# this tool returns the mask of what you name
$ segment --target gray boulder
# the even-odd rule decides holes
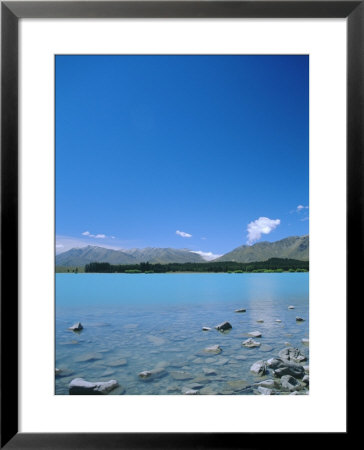
[[[226,331],[232,329],[232,325],[228,322],[226,321],[214,327],[219,331]]]
[[[295,307],[291,305],[287,307],[289,308],[287,309],[295,309]]]
[[[304,338],[300,341],[305,345],[309,345],[309,339],[308,338]]]
[[[272,369],[275,376],[279,378],[286,375],[290,375],[300,379],[304,377],[305,373],[304,367],[298,364],[288,362],[278,358],[272,358],[267,361],[267,366]]]
[[[262,333],[258,331],[251,331],[253,332],[249,332],[248,334],[251,338],[252,337],[258,338],[262,336]]]
[[[237,313],[241,313],[246,312],[246,309],[245,308],[241,308],[234,311]]]
[[[309,375],[305,375],[302,380],[303,383],[307,386],[309,386]]]
[[[265,362],[262,360],[256,362],[251,366],[250,371],[255,374],[261,376],[265,375],[267,371],[267,367]]]
[[[221,353],[222,350],[220,346],[218,345],[211,345],[213,346],[206,347],[204,350],[205,352],[210,353],[217,354]]]
[[[261,395],[274,395],[274,391],[271,389],[260,386],[258,387],[258,391],[259,391]]]
[[[296,363],[300,363],[307,360],[307,357],[297,348],[291,347],[289,347],[284,349],[279,352],[279,357],[285,361],[291,362],[292,361]]]
[[[299,390],[303,387],[302,386],[298,380],[297,380],[293,377],[289,375],[286,375],[281,378],[281,389],[285,391],[290,391],[290,392]]]
[[[70,382],[69,387],[69,395],[103,395],[107,394],[118,386],[118,382],[116,380],[112,380],[105,382],[89,382],[81,378],[76,378]]]
[[[259,347],[261,344],[259,342],[255,341],[251,338],[248,339],[242,342],[242,345],[249,348]]]
[[[79,331],[83,330],[83,327],[81,323],[79,322],[76,323],[70,327],[69,326],[69,330],[75,331]]]
[[[202,327],[202,331],[211,331],[212,329],[213,328],[207,327]]]
[[[296,320],[297,322],[301,322],[305,320],[301,317],[299,316],[296,316]]]

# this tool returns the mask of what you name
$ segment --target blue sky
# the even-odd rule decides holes
[[[274,241],[288,236],[308,234],[309,164],[309,57],[305,56],[94,56],[56,56],[56,244],[58,253],[75,246],[96,245],[115,248],[172,247],[220,255],[244,244],[252,244],[263,240]]]

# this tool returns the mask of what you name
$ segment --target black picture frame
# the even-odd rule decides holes
[[[363,272],[363,216],[364,188],[363,184],[364,116],[364,1],[309,0],[267,1],[237,1],[114,1],[51,1],[1,1],[1,235],[1,360],[0,364],[1,398],[1,448],[12,449],[86,449],[193,448],[197,449],[208,448],[256,448],[261,446],[263,439],[269,441],[272,437],[267,433],[260,434],[244,433],[51,433],[18,433],[18,322],[18,154],[18,23],[20,18],[347,18],[347,229],[347,304],[357,296],[356,291]],[[292,438],[286,433],[279,436],[281,445],[285,446]],[[348,438],[349,427],[347,433],[338,433],[336,439]],[[310,432],[300,439],[300,445],[310,437]],[[315,439],[318,445],[317,433]]]

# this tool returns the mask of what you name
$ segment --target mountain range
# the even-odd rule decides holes
[[[207,262],[200,255],[187,249],[159,248],[155,248],[149,247],[141,249],[116,250],[90,245],[82,248],[73,248],[56,256],[56,265],[69,267],[72,266],[83,266],[91,262],[107,262],[111,264],[139,264],[140,262],[161,263],[166,263]],[[309,235],[303,236],[294,236],[273,242],[260,242],[250,246],[242,245],[214,260],[215,261],[252,262],[265,261],[271,258],[287,258],[307,261],[309,258]]]
[[[293,236],[274,242],[260,242],[250,246],[242,245],[218,258],[215,261],[249,262],[254,262],[265,261],[271,258],[285,258],[308,261],[309,259],[309,235],[302,236]]]

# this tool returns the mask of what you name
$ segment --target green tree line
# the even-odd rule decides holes
[[[230,262],[183,263],[154,264],[147,262],[143,262],[139,264],[117,265],[113,265],[108,263],[94,262],[85,265],[85,273],[152,273],[185,272],[214,273],[239,273],[282,272],[305,272],[309,271],[309,262],[289,259],[272,258],[266,261],[246,263]]]

